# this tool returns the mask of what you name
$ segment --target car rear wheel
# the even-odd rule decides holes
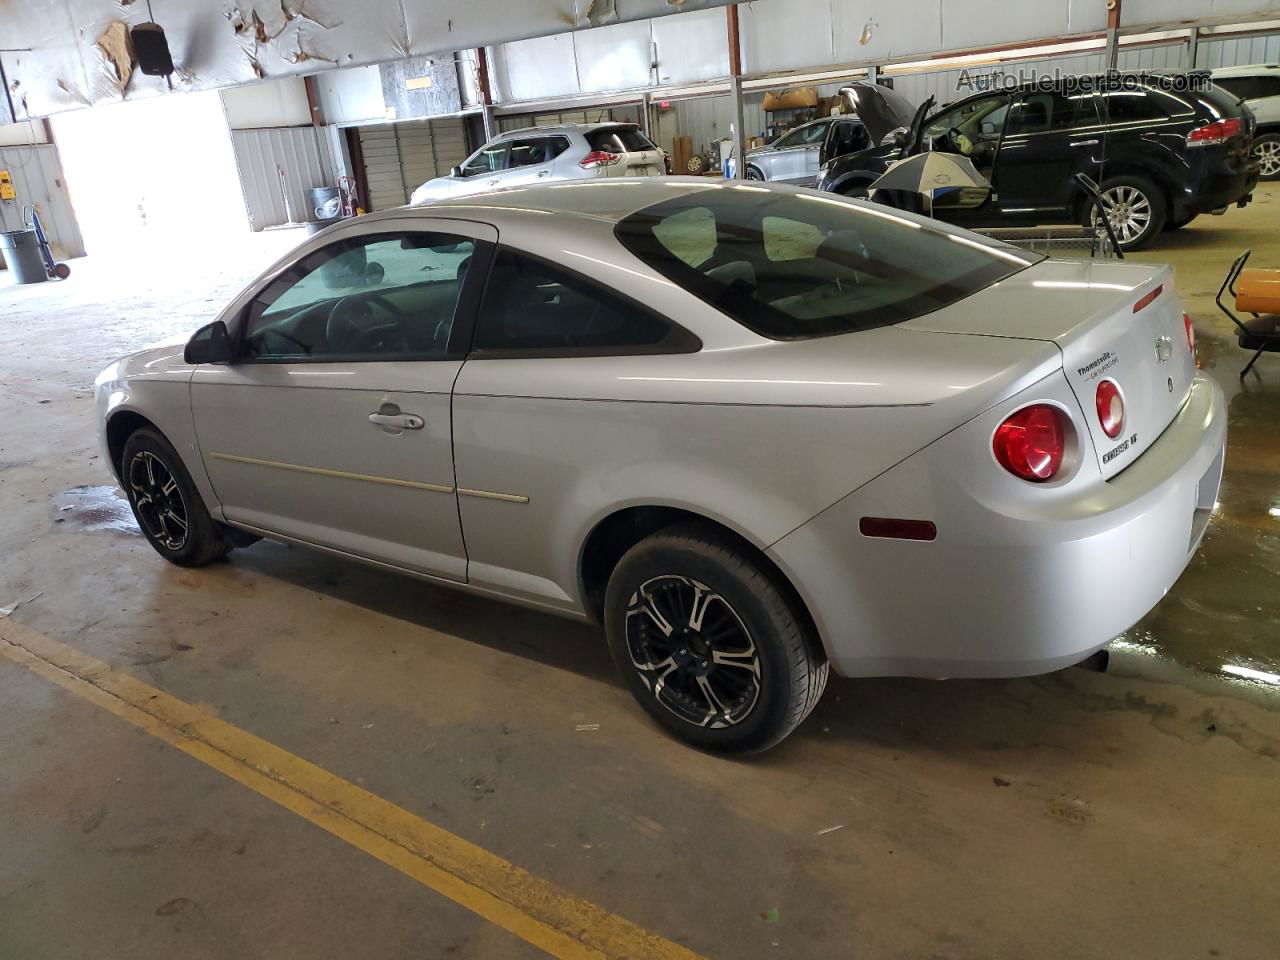
[[[1253,157],[1260,165],[1260,179],[1270,181],[1280,180],[1280,133],[1266,133],[1256,137],[1252,152]]]
[[[830,668],[801,616],[767,570],[740,547],[708,530],[677,526],[652,535],[628,550],[612,573],[606,590],[605,625],[611,652],[636,700],[657,722],[679,738],[699,748],[728,752],[761,751],[781,741],[810,714],[824,690]]]
[[[1164,229],[1167,218],[1167,205],[1162,191],[1146,178],[1135,176],[1123,176],[1106,180],[1101,187],[1104,206],[1118,241],[1124,250],[1136,250],[1147,244]],[[1097,210],[1091,204],[1086,208],[1085,225],[1090,228],[1096,227],[1098,220]]]
[[[157,431],[144,427],[135,431],[126,442],[121,461],[122,483],[136,520],[149,543],[164,558],[177,565],[194,567],[208,564],[225,556],[231,546],[207,510],[190,476],[172,445]]]

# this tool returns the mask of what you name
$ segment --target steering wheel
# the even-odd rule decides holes
[[[956,148],[962,155],[967,156],[973,155],[974,147],[974,143],[968,136],[955,127],[952,127],[949,131],[949,137]]]
[[[366,294],[343,297],[335,303],[326,321],[325,336],[329,351],[335,353],[408,352],[410,348],[405,333],[407,318],[405,313],[383,296]],[[375,304],[391,315],[391,322],[379,322],[372,309]]]

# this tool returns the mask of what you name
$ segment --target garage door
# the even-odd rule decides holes
[[[459,117],[360,127],[359,133],[372,209],[376,211],[404,205],[415,188],[427,180],[447,174],[451,168],[465,160],[468,154],[463,121]]]

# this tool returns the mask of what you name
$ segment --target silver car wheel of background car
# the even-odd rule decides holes
[[[716,729],[737,725],[749,715],[760,697],[760,660],[746,624],[724,597],[704,584],[685,576],[667,575],[648,579],[630,598],[626,615],[626,638],[631,661],[657,701],[678,718],[695,725]]]
[[[1270,135],[1257,140],[1253,149],[1253,156],[1259,163],[1261,168],[1260,174],[1263,178],[1270,179],[1280,178],[1280,136]]]
[[[188,510],[177,480],[168,466],[153,453],[139,450],[129,463],[128,478],[131,494],[138,519],[149,537],[161,543],[169,550],[180,551],[185,546],[189,532]]]
[[[1102,195],[1108,218],[1117,235],[1117,239],[1123,244],[1132,243],[1144,234],[1150,225],[1153,215],[1151,201],[1142,191],[1135,187],[1127,185],[1118,185],[1103,191]]]

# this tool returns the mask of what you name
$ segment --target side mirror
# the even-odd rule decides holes
[[[893,131],[892,136],[892,142],[894,146],[901,149],[907,146],[910,139],[908,130],[902,129],[898,129]]]
[[[228,330],[225,323],[219,320],[200,328],[188,342],[184,350],[184,362],[191,365],[229,363],[234,359],[232,346]]]
[[[462,166],[453,166],[450,171],[450,176],[455,179],[463,177]]]

